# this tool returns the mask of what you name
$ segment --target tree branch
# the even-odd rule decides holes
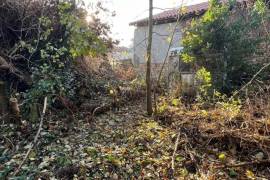
[[[42,129],[44,118],[46,113],[47,105],[47,97],[45,97],[44,100],[44,102],[42,114],[40,120],[39,128],[35,136],[34,140],[31,144],[23,160],[19,166],[14,173],[13,176],[15,176],[19,173],[21,168],[28,158],[29,155],[32,149],[36,144],[38,140],[38,138]]]

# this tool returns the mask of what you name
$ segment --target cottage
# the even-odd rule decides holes
[[[203,2],[198,4],[187,6],[181,8],[179,7],[169,10],[160,13],[153,16],[153,36],[152,55],[152,59],[153,67],[159,67],[163,62],[166,57],[169,46],[171,36],[174,29],[176,25],[179,14],[181,20],[176,27],[176,31],[173,37],[169,55],[175,56],[175,50],[181,48],[181,41],[183,34],[183,29],[191,22],[192,18],[198,18],[205,13],[209,6],[209,2]],[[133,64],[137,66],[143,66],[145,63],[145,59],[147,43],[148,25],[148,18],[147,18],[132,22],[129,24],[136,27],[134,34],[133,59]],[[238,3],[245,3],[245,0],[237,0]],[[226,0],[223,1],[226,2]]]
[[[171,48],[173,49],[181,47],[182,30],[190,21],[193,17],[197,17],[203,14],[207,10],[208,6],[208,2],[204,2],[199,4],[188,6],[181,8],[176,8],[157,14],[153,16],[153,24],[154,22],[153,31],[153,44],[152,51],[153,55],[152,64],[161,64],[166,57],[169,46],[170,38],[172,32],[176,25],[179,12],[181,13],[181,22],[176,28],[176,30],[172,40]],[[136,26],[134,34],[133,65],[141,65],[145,63],[145,58],[147,42],[148,26],[148,19],[147,18],[130,23],[130,25]]]
[[[203,2],[198,4],[182,7],[178,7],[173,9],[162,12],[153,16],[153,30],[152,53],[152,71],[153,69],[152,78],[156,79],[159,73],[163,63],[166,58],[166,62],[163,77],[167,79],[166,81],[169,89],[173,89],[172,85],[175,81],[178,85],[180,79],[182,91],[189,92],[192,90],[196,89],[195,73],[193,69],[187,64],[181,61],[179,54],[183,48],[181,46],[181,40],[183,36],[183,31],[190,23],[192,19],[201,17],[207,10],[209,6],[209,2]],[[129,24],[136,27],[134,34],[133,59],[133,63],[143,74],[145,69],[144,67],[146,63],[145,58],[147,46],[148,28],[148,18],[144,18],[146,19],[138,20]],[[240,4],[246,4],[247,0],[236,0]],[[223,2],[229,2],[226,0],[220,0]],[[177,22],[178,18],[181,21]],[[167,54],[169,49],[169,54]]]
[[[183,30],[187,25],[193,17],[199,17],[207,10],[208,6],[208,2],[204,2],[199,4],[189,6],[181,8],[176,8],[157,14],[153,16],[153,32],[152,55],[152,67],[153,71],[152,76],[153,78],[157,78],[163,63],[166,58],[168,58],[167,63],[164,69],[168,90],[175,89],[180,79],[181,84],[182,93],[188,93],[192,92],[195,88],[195,81],[194,74],[190,68],[187,68],[187,65],[179,60],[179,53],[182,51],[181,42]],[[148,25],[148,19],[147,18],[130,23],[130,25],[136,26],[134,34],[133,61],[134,66],[139,68],[139,72],[144,73],[145,67],[145,56],[147,47]],[[178,23],[177,21],[180,12],[181,23]],[[170,44],[171,39],[172,40],[171,47]],[[174,30],[174,35],[171,37],[173,33]],[[169,54],[167,55],[169,49]],[[179,75],[179,70],[181,72]]]

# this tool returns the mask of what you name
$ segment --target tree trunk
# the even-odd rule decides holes
[[[5,83],[4,81],[0,81],[0,115],[3,115],[7,113],[8,104],[8,100],[6,90]]]
[[[152,40],[153,22],[153,0],[149,0],[149,16],[148,27],[149,25],[148,33],[148,37],[147,54],[147,62],[146,73],[146,77],[147,95],[147,111],[148,115],[152,115],[153,111],[152,107],[151,82],[151,60],[152,56],[151,52],[152,46]]]

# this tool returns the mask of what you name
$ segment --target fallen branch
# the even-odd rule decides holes
[[[0,71],[9,71],[7,72],[14,75],[21,80],[24,80],[25,79],[22,72],[18,69],[11,63],[8,63],[1,55],[0,58]]]
[[[97,107],[93,110],[93,112],[91,118],[91,120],[96,120],[94,119],[96,114],[104,113],[110,109],[110,107],[105,105]]]
[[[40,120],[39,128],[35,136],[34,140],[31,144],[23,160],[19,166],[14,173],[13,176],[15,176],[19,173],[22,166],[28,158],[29,155],[32,149],[37,142],[39,136],[42,129],[44,119],[47,107],[47,97],[45,97],[44,102],[42,114]]]
[[[109,111],[111,106],[109,105],[102,105],[104,106],[97,107],[95,108],[92,114],[93,117],[96,115],[107,112],[108,111]]]
[[[244,85],[241,89],[235,92],[231,98],[235,97],[237,95],[251,84],[260,73],[265,69],[270,66],[270,63],[268,63],[262,67],[252,78],[249,82]]]
[[[227,168],[239,167],[246,166],[257,165],[270,164],[270,159],[266,159],[268,160],[264,160],[258,161],[259,160],[248,162],[244,162],[236,164],[227,164],[216,166],[214,167],[217,168],[224,168],[229,167]]]
[[[0,136],[4,139],[4,140],[10,144],[11,147],[12,145],[12,150],[16,149],[15,148],[14,144],[13,143],[10,139],[3,135]]]
[[[176,152],[178,148],[180,136],[180,131],[177,136],[177,138],[175,144],[174,151],[172,157],[171,163],[172,177],[174,177],[175,164],[175,160]]]

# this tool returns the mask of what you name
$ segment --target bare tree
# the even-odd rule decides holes
[[[154,107],[155,111],[154,114],[156,117],[157,113],[157,97],[158,99],[156,91],[159,86],[160,86],[160,82],[163,71],[168,58],[171,47],[173,43],[173,41],[177,28],[180,24],[182,21],[184,17],[185,16],[181,16],[182,11],[183,7],[184,0],[182,0],[181,3],[177,17],[176,23],[173,29],[172,28],[172,32],[170,36],[169,35],[170,39],[168,47],[165,58],[164,58],[162,66],[160,71],[158,77],[155,88],[154,89]]]
[[[146,73],[146,77],[147,95],[147,111],[148,115],[152,115],[153,111],[152,106],[152,101],[151,84],[151,60],[152,56],[151,52],[152,46],[152,41],[153,23],[153,0],[149,0],[149,18],[148,25],[149,29],[148,30],[148,37],[147,54],[147,62]]]

